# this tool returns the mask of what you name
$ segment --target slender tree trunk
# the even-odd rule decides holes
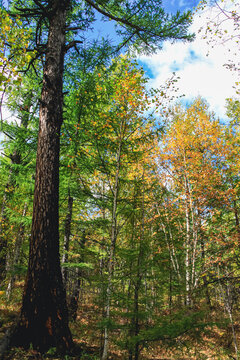
[[[0,218],[0,284],[4,279],[7,273],[8,269],[11,265],[9,266],[7,258],[8,252],[8,247],[7,240],[5,234],[5,229],[7,225],[7,218],[6,211],[8,199],[10,193],[14,192],[15,182],[13,179],[13,174],[17,176],[18,170],[14,171],[12,166],[11,166],[9,174],[8,182],[6,186],[2,204]],[[27,94],[27,97],[23,99],[23,104],[20,108],[20,119],[21,117],[20,128],[28,129],[27,128],[29,120],[29,114],[32,101],[32,94]],[[19,149],[15,148],[9,156],[12,165],[20,165],[22,162],[22,155]]]
[[[220,288],[222,297],[224,302],[225,307],[229,317],[231,324],[232,334],[233,338],[233,342],[237,360],[239,359],[239,354],[238,349],[237,338],[234,324],[233,317],[233,303],[231,297],[231,291],[228,282],[225,285],[225,290],[224,288],[220,281],[219,282]],[[219,266],[218,269],[218,278],[220,278],[219,273]]]
[[[166,243],[168,248],[170,259],[171,260],[174,272],[177,274],[179,281],[180,283],[181,281],[181,277],[178,260],[176,255],[175,252],[171,231],[169,228],[170,234],[171,243],[168,239],[166,228],[163,222],[161,223],[164,234],[165,240]]]
[[[64,264],[68,263],[68,256],[69,246],[71,231],[72,213],[73,203],[73,199],[70,195],[70,191],[69,193],[68,198],[68,210],[65,221],[65,225],[64,242],[63,248],[62,263],[62,272],[63,280],[65,288],[66,289],[68,277],[68,271],[67,267],[64,266]]]
[[[139,333],[140,328],[139,319],[139,293],[142,281],[143,272],[142,267],[143,260],[144,254],[144,246],[145,224],[145,203],[144,190],[145,192],[144,183],[144,171],[143,169],[142,180],[142,194],[141,215],[141,219],[140,238],[139,251],[137,263],[137,277],[135,286],[134,303],[134,315],[135,319],[134,320],[135,324],[134,328],[134,333],[135,337],[137,337]],[[137,340],[135,344],[134,355],[134,360],[138,360],[139,356],[139,343]]]
[[[0,284],[1,284],[5,277],[6,264],[7,250],[7,239],[5,235],[6,225],[6,212],[7,192],[8,186],[7,184],[5,191],[2,204],[0,217],[1,215],[0,224]]]
[[[106,266],[105,264],[105,260],[103,256],[100,256],[99,265],[100,274],[101,282],[100,288],[102,309],[101,308],[102,318],[104,318],[105,314],[105,270]],[[100,354],[103,354],[104,344],[104,328],[101,328],[100,343]],[[101,251],[105,250],[104,249],[104,245],[102,245],[106,243],[106,240],[104,236],[103,237],[101,243]],[[104,222],[106,219],[106,210],[103,206],[102,210],[102,214]],[[105,194],[105,183],[103,180],[102,187],[102,196],[106,195]]]
[[[131,312],[131,302],[132,304],[131,297],[132,293],[135,291],[134,284],[134,271],[133,269],[134,265],[133,261],[130,262],[129,273],[129,280],[127,296],[128,301],[127,304],[127,313]],[[128,315],[129,320],[130,318],[128,336],[126,343],[126,346],[128,350],[128,359],[131,360],[133,359],[133,348],[130,342],[129,341],[134,335],[134,316],[132,315],[133,316]],[[131,221],[131,235],[130,244],[131,248],[135,251],[136,243],[136,221],[135,216],[132,216]],[[135,187],[134,189],[133,204],[133,205],[134,210],[137,206],[136,195]]]
[[[80,269],[78,268],[76,268],[74,276],[75,276],[71,294],[68,305],[69,311],[69,318],[75,321],[77,317],[78,303],[79,299],[79,295],[81,287],[81,281],[82,273]]]
[[[194,207],[194,203],[192,197],[191,189],[188,180],[187,183],[189,198],[189,204],[191,212],[192,228],[192,236],[193,240],[192,253],[192,262],[191,260],[192,267],[191,286],[192,290],[197,284],[196,267],[197,254],[198,236],[198,227],[195,220]]]
[[[43,73],[43,85],[41,97],[39,121],[39,128],[34,198],[32,227],[28,269],[23,298],[20,320],[13,339],[13,345],[28,347],[32,344],[33,348],[45,353],[50,347],[56,347],[59,352],[64,353],[72,347],[72,339],[68,324],[68,318],[66,302],[66,295],[63,285],[60,265],[59,250],[59,217],[58,213],[59,199],[59,149],[60,129],[62,121],[62,111],[63,97],[62,93],[64,56],[65,48],[65,31],[67,11],[70,1],[51,1],[52,11],[49,15],[49,27],[48,40],[46,48],[46,55]]]
[[[190,275],[190,227],[189,210],[188,197],[187,190],[185,196],[186,196],[185,203],[185,212],[186,226],[186,230],[185,249],[185,262],[186,282],[186,305],[189,306],[191,305],[190,290],[190,284],[191,280]],[[187,181],[185,178],[185,182]]]
[[[137,262],[137,269],[136,280],[134,290],[134,314],[133,318],[134,336],[137,337],[139,333],[140,328],[139,323],[139,293],[141,285],[142,279],[142,271],[141,267],[143,254],[143,251],[142,236],[140,236],[140,241],[138,257]],[[138,360],[139,356],[139,342],[136,340],[134,348],[134,360]]]
[[[129,333],[130,339],[133,335],[136,339],[134,345],[130,345],[128,351],[129,360],[138,360],[139,356],[139,342],[137,339],[140,330],[139,315],[139,294],[141,287],[143,276],[143,271],[142,267],[144,258],[144,243],[145,221],[145,205],[144,190],[145,192],[144,185],[144,171],[143,169],[142,180],[141,202],[141,206],[140,219],[141,219],[139,233],[139,246],[136,267],[136,275],[135,282],[133,279],[134,287],[133,312],[131,323],[131,327]]]
[[[69,304],[69,315],[71,319],[76,320],[77,314],[79,297],[81,286],[81,280],[83,276],[82,270],[80,268],[76,268],[76,272],[75,275],[76,277],[73,285],[73,289],[70,297]],[[83,253],[86,241],[86,233],[84,229],[80,244],[81,254],[79,261],[80,263],[84,261],[84,255]]]
[[[21,223],[19,229],[15,243],[13,258],[11,266],[12,273],[14,271],[14,267],[18,265],[19,261],[20,253],[23,240],[24,236],[24,232],[25,228],[24,223]],[[8,283],[6,294],[7,299],[10,300],[12,294],[12,290],[15,282],[16,277],[15,273],[13,273],[10,275],[10,279]],[[26,216],[27,208],[27,203],[25,203],[23,212],[22,216],[24,217]]]
[[[7,266],[7,252],[8,248],[7,239],[5,233],[7,225],[7,216],[6,212],[7,204],[9,197],[9,195],[13,192],[15,184],[15,182],[13,179],[13,169],[11,166],[10,170],[7,184],[5,190],[1,209],[0,228],[0,283],[5,279]],[[21,155],[18,150],[16,150],[9,156],[11,159],[11,165],[18,164],[18,166],[21,162]]]
[[[206,269],[205,262],[206,262],[205,255],[205,248],[204,239],[204,235],[205,234],[201,233],[201,222],[200,213],[198,212],[199,223],[200,235],[201,252],[202,264],[203,262],[202,268],[205,273],[205,267]],[[211,311],[212,309],[211,298],[209,292],[207,278],[205,274],[203,277],[203,281],[206,291],[205,290],[206,301]]]
[[[173,288],[172,283],[172,270],[171,263],[169,260],[169,311],[171,315],[172,310],[173,298],[172,292]]]
[[[116,156],[116,169],[114,186],[113,191],[113,204],[112,215],[111,236],[111,240],[109,252],[108,267],[108,277],[106,309],[106,313],[105,317],[108,322],[110,319],[110,313],[112,285],[112,280],[114,268],[115,251],[115,247],[117,238],[118,227],[117,226],[117,206],[119,187],[119,182],[120,162],[122,146],[122,130],[123,122],[120,129],[120,135],[118,148]],[[103,349],[102,360],[106,360],[108,357],[109,338],[108,329],[108,324],[104,330],[104,344]]]
[[[179,264],[175,249],[174,245],[174,241],[172,233],[171,228],[169,225],[169,220],[166,208],[164,208],[165,212],[166,224],[167,222],[168,231],[163,221],[161,223],[162,229],[164,233],[165,241],[167,245],[169,252],[170,257],[173,267],[173,268],[177,275],[179,280],[179,283],[181,283],[181,276]],[[160,216],[160,213],[158,204],[156,202],[156,209],[159,216]],[[168,233],[169,235],[169,241],[168,238]]]
[[[240,228],[239,217],[237,203],[235,198],[233,201],[234,212],[235,220],[236,228],[238,236],[239,242],[240,240]]]

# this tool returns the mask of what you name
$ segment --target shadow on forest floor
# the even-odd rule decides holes
[[[98,318],[98,310],[95,305],[90,303],[80,305],[76,322],[71,322],[70,326],[73,336],[75,347],[71,355],[60,357],[56,354],[55,349],[50,349],[48,353],[43,355],[31,349],[27,350],[20,348],[13,348],[4,356],[4,360],[96,360],[100,360],[100,332],[97,326]],[[202,334],[200,338],[192,338],[180,339],[191,345],[189,349],[183,347],[180,351],[176,348],[169,348],[160,342],[151,343],[141,354],[138,360],[221,360],[234,359],[234,353],[232,344],[230,324],[224,328],[214,327],[209,329],[208,333]],[[0,342],[7,330],[16,322],[20,308],[20,302],[15,302],[7,303],[2,296],[0,301]],[[111,345],[109,356],[108,360],[123,360],[128,358],[126,351],[120,350],[118,346]],[[220,309],[213,311],[209,316],[213,318],[218,316]],[[239,335],[240,329],[236,321],[236,330]],[[121,335],[116,333],[112,335],[117,339]]]

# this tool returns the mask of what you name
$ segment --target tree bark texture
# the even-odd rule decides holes
[[[58,213],[59,193],[59,149],[60,129],[62,122],[62,113],[63,97],[62,92],[65,43],[65,27],[67,10],[70,2],[55,0],[52,4],[52,10],[49,16],[49,31],[43,75],[43,85],[41,97],[40,113],[35,185],[32,227],[28,270],[24,292],[20,320],[13,341],[14,345],[27,347],[31,344],[38,351],[45,352],[52,347],[56,347],[59,352],[64,353],[72,347],[72,339],[68,324],[68,318],[66,302],[66,296],[62,280],[59,253],[59,217]]]

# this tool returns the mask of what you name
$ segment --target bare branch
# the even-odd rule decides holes
[[[77,47],[77,44],[82,44],[83,42],[79,40],[75,40],[69,43],[70,44],[65,45],[65,52],[66,52],[73,47],[74,47],[77,52],[79,53],[79,51]]]

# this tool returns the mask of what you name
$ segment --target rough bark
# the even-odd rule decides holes
[[[39,119],[39,130],[36,169],[32,227],[28,269],[23,298],[20,320],[12,341],[13,345],[28,347],[32,344],[33,348],[44,353],[51,347],[56,347],[59,352],[64,353],[72,347],[72,339],[68,324],[68,318],[66,302],[66,296],[62,280],[59,253],[59,218],[58,213],[59,191],[59,139],[62,120],[62,106],[63,102],[62,95],[64,52],[65,48],[65,33],[66,15],[69,1],[51,1],[52,10],[49,14],[49,31],[43,75],[43,83]]]

